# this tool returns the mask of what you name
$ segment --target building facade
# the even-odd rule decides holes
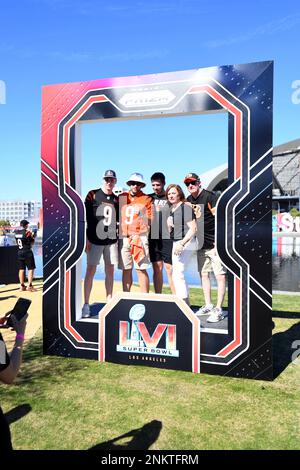
[[[39,219],[39,214],[41,206],[41,201],[16,201],[0,200],[0,220],[8,220],[12,226],[14,225],[18,225],[21,220],[24,219],[28,220],[30,222],[37,223]]]

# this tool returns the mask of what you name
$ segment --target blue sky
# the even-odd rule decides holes
[[[275,60],[274,123],[274,145],[299,138],[300,105],[292,102],[293,82],[300,79],[300,71],[298,54],[300,15],[298,2],[287,0],[279,5],[269,0],[252,2],[183,0],[148,1],[110,0],[103,1],[65,0],[17,0],[11,3],[2,2],[0,9],[0,79],[6,86],[6,104],[0,104],[0,139],[1,173],[0,199],[40,199],[40,133],[41,89],[42,85],[104,78],[165,72],[212,66],[270,60]],[[159,171],[162,159],[170,180],[181,182],[184,173],[193,170],[203,172],[226,161],[227,127],[224,115],[193,116],[170,119],[83,125],[82,146],[83,155],[82,176],[82,194],[91,187],[98,186],[102,170],[115,164],[119,171],[119,181],[122,185],[130,172],[137,170],[144,172],[147,180],[153,171]],[[189,167],[186,160],[197,152],[202,154],[201,168]],[[103,148],[103,132],[106,138]],[[4,101],[2,92],[0,103]]]

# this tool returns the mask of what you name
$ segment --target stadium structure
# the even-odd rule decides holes
[[[300,138],[275,147],[273,151],[273,209],[279,212],[288,212],[293,208],[300,210]],[[202,186],[211,191],[222,193],[228,184],[228,171],[227,164],[224,164],[200,175]]]
[[[300,209],[300,138],[275,147],[273,151],[273,208],[279,212],[288,212],[293,208]]]

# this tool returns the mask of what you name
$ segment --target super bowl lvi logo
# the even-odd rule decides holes
[[[119,343],[115,349],[119,352],[148,354],[162,356],[179,357],[179,352],[176,348],[176,325],[172,324],[168,324],[158,323],[151,336],[144,321],[139,321],[145,316],[146,310],[145,305],[141,304],[136,304],[129,310],[129,317],[130,321],[119,321]],[[159,348],[157,345],[161,343]]]

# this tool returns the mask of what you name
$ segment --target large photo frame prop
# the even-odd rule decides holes
[[[80,124],[108,119],[139,119],[221,112],[228,114],[228,186],[218,200],[216,214],[216,246],[220,257],[228,272],[228,323],[226,332],[201,330],[200,363],[201,372],[224,375],[264,379],[272,379],[272,253],[271,249],[272,235],[271,203],[272,173],[272,135],[273,63],[269,61],[248,64],[224,66],[169,73],[44,86],[42,96],[42,126],[41,163],[44,225],[43,242],[44,289],[43,302],[43,323],[44,353],[101,360],[101,311],[96,322],[81,321],[79,290],[82,276],[78,264],[85,249],[85,210],[80,191]],[[182,368],[199,372],[199,368]],[[108,166],[104,160],[101,167]],[[198,162],[195,156],[194,168]]]

